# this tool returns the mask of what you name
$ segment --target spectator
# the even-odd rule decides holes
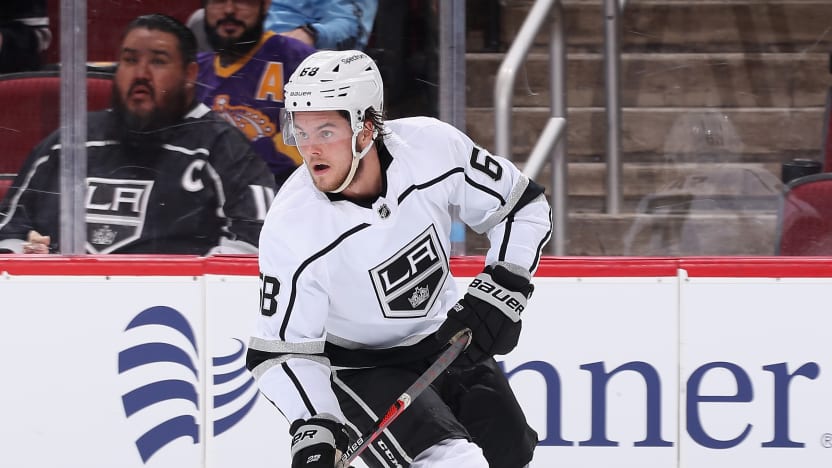
[[[47,49],[51,40],[51,34],[48,27],[49,21],[46,11],[46,0],[3,0],[0,4],[0,73],[5,73],[35,70],[39,69],[41,65],[41,53]]]
[[[205,33],[214,51],[198,55],[199,68],[197,98],[244,132],[259,155],[265,160],[279,185],[286,179],[302,160],[296,148],[283,145],[279,115],[284,106],[283,85],[302,60],[316,50],[297,41],[269,32],[264,33],[263,23],[270,0],[207,0],[205,10]]]
[[[87,252],[92,253],[150,253],[173,254],[255,253],[266,207],[274,193],[274,181],[242,134],[195,100],[194,83],[197,73],[195,38],[184,25],[171,17],[156,14],[139,17],[129,24],[121,44],[113,86],[113,105],[111,110],[90,113],[88,117],[87,144],[88,171],[86,201]],[[0,207],[0,249],[15,253],[44,253],[57,251],[59,230],[60,136],[56,130],[33,150]]]
[[[347,50],[351,49],[364,50],[367,45],[378,7],[378,0],[273,0],[266,21],[266,28],[270,30],[299,40],[318,49]]]
[[[194,33],[197,43],[198,52],[210,52],[213,50],[208,42],[205,30],[205,8],[199,8],[192,13],[187,20],[186,24],[189,28]]]

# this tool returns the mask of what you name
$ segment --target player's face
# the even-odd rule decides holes
[[[180,113],[193,96],[192,84],[196,74],[197,64],[191,63],[185,68],[179,49],[177,37],[171,33],[143,28],[137,28],[130,31],[125,37],[122,44],[114,80],[115,94],[119,104],[128,115],[139,120],[146,120],[159,113]]]
[[[352,137],[353,133],[346,118],[336,111],[315,111],[313,112],[297,112],[293,113],[294,136],[299,150],[317,188],[322,191],[327,192],[337,189],[348,175],[351,165],[353,156],[352,149]]]
[[[262,26],[265,16],[265,6],[267,2],[260,0],[207,0],[205,11],[205,19],[206,31],[215,49],[226,49],[243,39],[256,41],[262,33]]]

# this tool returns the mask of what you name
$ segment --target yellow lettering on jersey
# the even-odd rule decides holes
[[[283,64],[280,62],[268,62],[263,72],[255,95],[255,99],[260,100],[265,100],[269,99],[276,102],[283,102],[284,98],[283,80],[284,76],[283,71]]]

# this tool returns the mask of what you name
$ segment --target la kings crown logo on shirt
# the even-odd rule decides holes
[[[376,294],[385,317],[390,318],[413,318],[426,316],[435,301],[448,274],[448,262],[435,229],[432,225],[390,258],[369,271]]]
[[[102,254],[109,253],[130,242],[141,237],[144,225],[148,201],[154,182],[149,180],[131,180],[96,178],[89,177],[88,182],[86,205],[87,242],[86,247],[89,252]]]

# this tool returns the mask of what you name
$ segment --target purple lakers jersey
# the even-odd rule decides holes
[[[266,162],[278,179],[284,179],[302,161],[295,147],[284,146],[280,130],[279,114],[284,105],[284,84],[301,61],[316,50],[299,41],[268,32],[261,37],[260,43],[246,55],[228,66],[222,66],[217,56],[212,52],[203,53],[198,56],[199,68],[197,98],[244,133],[252,143],[255,150]]]

